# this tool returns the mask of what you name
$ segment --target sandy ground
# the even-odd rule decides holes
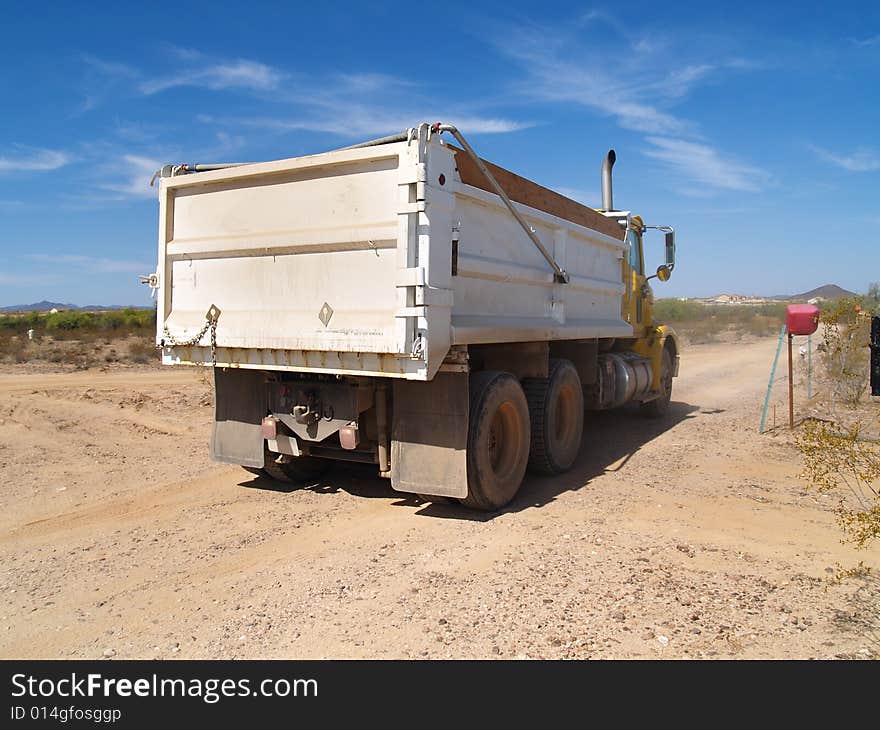
[[[759,436],[757,428],[775,338],[749,344],[692,346],[684,354],[669,417],[653,423],[630,411],[589,416],[582,454],[571,473],[554,479],[529,477],[517,502],[495,517],[426,503],[396,492],[365,468],[338,467],[317,487],[291,490],[207,458],[212,399],[207,378],[191,369],[141,369],[0,375],[0,657],[437,657],[654,658],[707,657],[865,658],[880,655],[877,582],[829,583],[836,564],[880,566],[879,551],[859,553],[841,543],[828,498],[820,497],[798,478],[799,459],[785,430]]]

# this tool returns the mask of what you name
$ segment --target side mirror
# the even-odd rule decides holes
[[[659,266],[656,272],[656,276],[661,282],[665,282],[669,280],[671,276],[672,269],[668,266],[664,264]]]
[[[665,258],[669,273],[674,268],[675,260],[675,235],[674,230],[669,230],[665,232]],[[662,281],[668,280],[669,276],[667,273],[667,278]],[[658,278],[660,278],[659,269],[658,270]]]

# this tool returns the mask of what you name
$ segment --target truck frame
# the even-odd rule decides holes
[[[579,453],[586,411],[638,403],[647,415],[660,416],[667,410],[680,349],[673,331],[654,322],[650,278],[668,279],[675,264],[674,230],[667,226],[646,226],[639,217],[613,208],[611,170],[616,158],[612,149],[602,165],[603,207],[599,212],[481,159],[454,125],[424,123],[396,135],[317,155],[254,164],[168,165],[160,170],[158,269],[145,280],[157,291],[157,344],[165,365],[213,366],[216,392],[211,457],[278,479],[299,482],[317,478],[334,459],[370,463],[399,490],[484,510],[500,509],[517,494],[527,469],[551,475],[569,470]],[[665,262],[649,277],[644,268],[643,236],[650,227],[665,232]]]

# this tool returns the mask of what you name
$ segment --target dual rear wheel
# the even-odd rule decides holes
[[[528,469],[537,474],[553,475],[565,472],[573,466],[579,452],[583,434],[584,408],[582,385],[576,369],[569,360],[550,359],[547,378],[527,378],[520,383],[512,374],[500,371],[482,371],[471,375],[467,456],[468,496],[459,501],[467,507],[487,511],[497,510],[509,503],[517,493]],[[300,456],[285,462],[277,460],[278,455],[267,452],[263,470],[252,470],[287,482],[302,482],[320,476],[330,463],[325,460]],[[671,393],[672,357],[668,350],[663,353],[661,378],[663,394],[642,407],[648,416],[662,416],[668,407]],[[450,501],[445,498],[425,497],[433,501]]]
[[[568,470],[573,464],[579,451],[583,433],[583,396],[580,379],[570,360],[550,360],[548,378],[526,378],[522,384],[511,374],[497,371],[479,372],[470,377],[470,421],[468,443],[468,496],[461,501],[463,505],[480,510],[496,510],[510,502],[518,491],[527,469],[542,474],[557,474]]]

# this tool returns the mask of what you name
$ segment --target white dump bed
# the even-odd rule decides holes
[[[479,343],[632,336],[632,327],[621,318],[623,241],[523,204],[514,204],[558,263],[569,273],[570,283],[555,283],[552,269],[497,195],[460,181],[454,151],[436,136],[428,140],[424,129],[407,141],[164,178],[160,185],[158,335],[165,364],[192,363],[279,370],[394,376],[419,380],[432,379],[452,346]],[[206,325],[206,313],[212,305],[220,312],[216,320],[216,348],[212,348],[210,327],[195,344],[188,344]]]

